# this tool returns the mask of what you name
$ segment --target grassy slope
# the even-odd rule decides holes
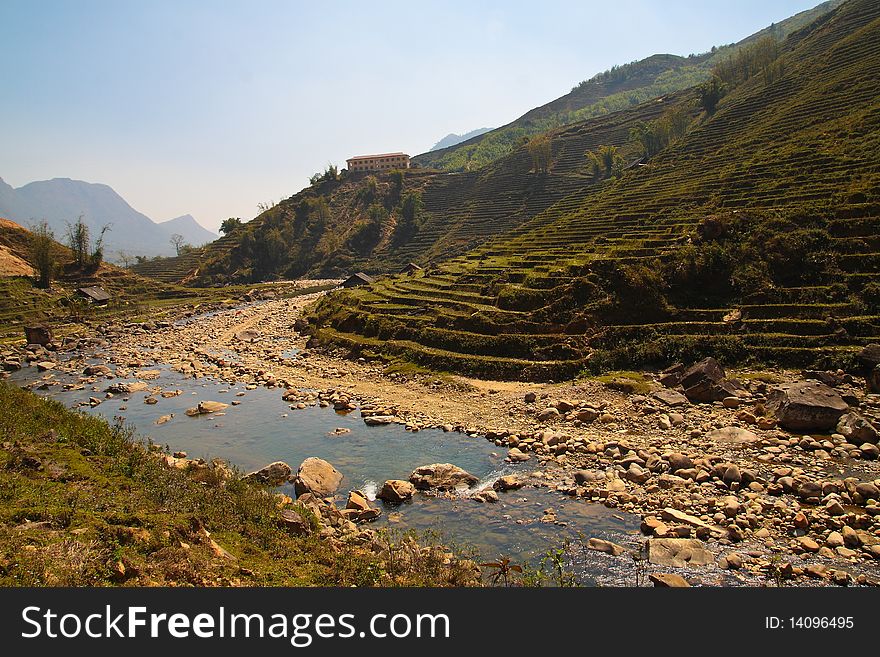
[[[110,426],[100,419],[66,410],[63,406],[0,382],[0,567],[0,586],[92,586],[115,585],[221,586],[255,585],[270,586],[433,585],[474,582],[450,578],[455,570],[428,556],[390,575],[379,556],[351,546],[338,549],[316,535],[294,539],[276,526],[277,500],[262,489],[237,480],[220,487],[215,478],[165,466],[159,458],[123,428]],[[233,556],[223,556],[210,544],[210,539]]]
[[[595,360],[616,367],[712,354],[732,360],[752,359],[804,365],[845,365],[861,344],[880,338],[876,289],[870,287],[880,264],[877,230],[880,177],[875,151],[880,140],[880,7],[863,0],[853,0],[788,40],[782,56],[782,74],[771,80],[757,75],[724,98],[713,116],[698,116],[686,135],[642,167],[558,204],[484,246],[415,277],[393,278],[327,299],[314,317],[325,338],[350,347],[375,349],[377,337],[384,350],[442,369],[516,378],[569,376],[592,351]],[[701,239],[706,216],[717,215],[729,234],[717,239]],[[742,309],[744,322],[725,322],[722,317],[735,308]],[[736,289],[724,282],[733,275],[750,280]],[[515,354],[532,362],[508,360]],[[708,261],[717,255],[723,266]]]
[[[570,124],[624,109],[663,95],[688,88],[708,78],[712,67],[717,61],[732,54],[740,47],[770,33],[782,39],[839,5],[842,0],[833,0],[791,17],[744,39],[738,43],[723,47],[712,53],[688,57],[660,54],[622,66],[610,75],[599,75],[576,86],[570,93],[533,110],[504,126],[451,147],[418,155],[413,158],[414,165],[450,171],[462,171],[480,168],[513,151],[521,139]]]

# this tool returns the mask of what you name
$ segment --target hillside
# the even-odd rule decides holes
[[[97,268],[79,269],[74,265],[72,251],[60,244],[54,244],[54,254],[57,265],[56,275],[49,289],[39,289],[36,284],[32,259],[30,232],[12,221],[0,218],[0,341],[22,339],[22,327],[28,324],[49,323],[57,335],[64,334],[69,327],[79,323],[115,317],[138,318],[151,308],[201,299],[211,293],[161,284],[104,262]],[[100,284],[111,294],[111,300],[106,306],[94,307],[77,298],[75,288]]]
[[[121,250],[132,255],[171,255],[176,252],[169,239],[181,226],[199,240],[191,243],[200,244],[217,237],[200,227],[191,217],[174,225],[158,224],[133,208],[109,186],[64,178],[56,178],[51,180],[33,182],[18,188],[13,188],[0,179],[0,215],[26,227],[38,221],[46,220],[59,239],[64,235],[68,224],[75,222],[80,215],[93,233],[97,235],[105,224],[112,226],[105,235],[105,252],[112,261]]]
[[[452,174],[419,167],[405,172],[401,181],[389,173],[367,178],[342,172],[337,178],[322,180],[268,210],[234,234],[182,256],[140,263],[133,268],[137,273],[168,282],[187,281],[202,285],[310,275],[336,277],[360,270],[373,274],[394,272],[410,261],[426,267],[459,254],[520,225],[564,199],[557,212],[573,206],[599,183],[585,154],[602,146],[614,146],[629,164],[640,157],[629,136],[632,129],[655,120],[682,96],[694,100],[696,92],[692,87],[633,106],[627,100],[625,108],[551,130],[552,166],[538,177],[527,146],[517,140],[504,154],[478,170]],[[586,99],[597,98],[613,85],[629,85],[640,76],[654,79],[669,67],[691,66],[699,59],[709,75],[711,61],[721,61],[767,33],[784,34],[840,2],[836,0],[802,13],[732,46],[701,58],[658,56],[595,77],[569,94],[525,115],[535,122],[567,112]],[[409,194],[419,195],[417,217],[403,218],[401,200]],[[370,212],[371,204],[382,206]]]
[[[552,135],[553,164],[548,171],[536,174],[528,148],[521,146],[507,156],[477,172],[448,174],[415,169],[372,176],[342,174],[336,179],[322,181],[285,200],[236,231],[201,249],[177,258],[162,259],[136,265],[133,271],[168,281],[181,280],[197,268],[199,284],[252,281],[307,275],[332,277],[359,270],[377,274],[394,272],[410,261],[427,266],[463,252],[504,231],[512,229],[567,197],[580,198],[602,182],[590,170],[584,152],[605,145],[619,146],[622,156],[633,160],[637,157],[628,135],[637,123],[656,120],[670,104],[670,98],[559,130]],[[405,199],[418,198],[410,220],[404,211]]]
[[[569,93],[540,107],[534,109],[504,126],[443,149],[433,149],[412,159],[413,165],[450,171],[467,171],[480,168],[511,152],[525,138],[583,120],[628,108],[649,100],[693,86],[709,78],[712,67],[720,60],[731,55],[741,48],[770,33],[779,39],[783,39],[839,5],[844,0],[829,0],[812,9],[800,13],[733,44],[700,55],[685,57],[669,54],[659,54],[606,71],[580,83]]]
[[[366,288],[341,291],[326,298],[311,319],[318,338],[362,352],[383,352],[441,369],[491,377],[553,379],[575,375],[584,369],[660,364],[712,355],[728,360],[839,368],[854,366],[853,353],[880,336],[880,241],[880,163],[875,155],[880,136],[880,6],[867,0],[851,0],[788,38],[776,55],[745,80],[734,80],[713,113],[699,109],[695,94],[681,93],[667,100],[689,117],[682,135],[641,165],[577,192],[465,255],[441,263],[417,275],[385,278]],[[564,135],[577,125],[554,135],[552,171],[564,154]],[[584,122],[580,129],[595,129],[595,122]]]

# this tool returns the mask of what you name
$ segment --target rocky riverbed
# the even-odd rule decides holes
[[[523,487],[539,487],[641,516],[644,544],[621,546],[597,537],[585,547],[609,560],[631,560],[631,552],[642,551],[654,569],[683,574],[691,581],[710,581],[699,573],[725,570],[746,583],[876,585],[880,579],[880,476],[877,424],[880,396],[868,393],[864,379],[839,372],[726,372],[712,359],[645,376],[638,386],[625,377],[554,384],[490,382],[447,376],[388,374],[384,363],[345,359],[344,354],[306,347],[307,338],[293,330],[296,320],[317,295],[251,303],[174,321],[103,325],[93,334],[55,351],[33,346],[2,353],[6,369],[29,363],[51,375],[52,371],[81,373],[83,387],[109,379],[116,392],[96,394],[88,403],[99,406],[110,396],[145,390],[157,408],[176,391],[151,386],[156,364],[168,365],[184,376],[277,390],[293,412],[318,405],[359,414],[367,424],[399,423],[414,432],[429,428],[463,432],[478,440],[491,440],[508,461],[522,464],[515,475],[501,478],[480,500],[491,504],[494,493]],[[359,500],[349,499],[341,519],[366,512]],[[683,584],[673,576],[655,581],[657,585]],[[221,411],[196,405],[193,413]]]

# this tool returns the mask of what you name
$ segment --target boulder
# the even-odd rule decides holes
[[[867,373],[873,370],[880,364],[880,344],[874,343],[864,347],[856,357]]]
[[[358,491],[350,491],[345,509],[342,513],[348,519],[354,522],[365,522],[374,520],[381,515],[381,510],[373,507],[364,495]]]
[[[259,331],[252,329],[246,329],[235,333],[235,338],[240,341],[245,342],[253,342],[260,338],[261,334]]]
[[[873,369],[867,376],[867,384],[869,391],[876,394],[880,394],[880,365],[876,365]]]
[[[574,474],[574,478],[577,483],[582,485],[585,484],[605,481],[606,478],[603,472],[591,470],[577,470]]]
[[[652,564],[669,567],[685,567],[689,565],[707,565],[715,562],[712,553],[704,548],[702,542],[696,539],[664,538],[648,538],[647,543],[647,551],[648,561]]]
[[[669,389],[664,389],[654,393],[653,397],[665,404],[672,407],[688,405],[689,401],[687,397],[679,392]]]
[[[680,453],[672,453],[667,457],[670,467],[670,472],[674,473],[679,470],[684,470],[694,468],[694,463],[690,458]]]
[[[791,431],[802,432],[825,432],[835,427],[839,419],[849,408],[837,392],[825,385],[814,380],[780,386],[769,393],[767,407],[774,412],[781,426]]]
[[[515,490],[521,488],[523,485],[515,475],[505,475],[496,480],[493,485],[493,489],[497,491],[502,491]]]
[[[293,509],[284,509],[279,513],[278,520],[278,525],[290,534],[294,536],[304,536],[309,535],[312,531],[312,525],[300,513]]]
[[[271,486],[278,486],[284,484],[289,480],[292,470],[290,466],[282,461],[276,461],[265,466],[259,470],[246,474],[244,479],[259,482]]]
[[[228,407],[228,404],[220,402],[210,401],[201,401],[197,406],[186,410],[186,415],[193,416],[209,414],[221,411]]]
[[[411,498],[415,491],[415,487],[409,481],[399,480],[386,480],[376,497],[392,504],[399,504]]]
[[[612,542],[598,538],[590,538],[587,543],[587,547],[592,550],[609,554],[613,556],[620,556],[626,552],[625,548]]]
[[[364,423],[369,426],[378,426],[391,424],[395,422],[395,417],[386,415],[376,415],[370,416],[363,417]]]
[[[725,373],[722,367],[714,358],[708,357],[693,365],[681,374],[680,384],[685,395],[690,401],[701,402],[721,401],[727,397],[736,396],[742,392],[743,388],[738,382],[725,379]]]
[[[660,373],[659,382],[665,387],[670,388],[674,388],[680,385],[685,369],[684,364],[678,363],[664,370]]]
[[[310,457],[303,461],[299,467],[293,483],[297,497],[307,492],[319,497],[326,497],[332,495],[338,488],[344,476],[328,462],[320,458]]]
[[[424,490],[428,489],[451,490],[456,488],[470,486],[479,482],[478,478],[459,467],[448,463],[437,463],[416,468],[408,479],[417,489]]]
[[[36,344],[41,346],[45,346],[51,343],[53,338],[52,331],[48,327],[42,326],[29,326],[24,329],[27,344]]]
[[[519,449],[514,447],[509,450],[508,451],[507,459],[511,462],[522,462],[530,460],[531,456],[528,454],[523,452]]]
[[[554,407],[548,407],[543,409],[536,414],[536,417],[538,421],[544,422],[558,418],[560,414],[559,410]]]
[[[372,508],[368,500],[365,495],[358,491],[350,491],[345,508],[360,511],[366,511]]]
[[[86,366],[84,369],[83,374],[87,376],[103,376],[107,377],[112,376],[112,370],[108,366],[104,365],[96,364]]]
[[[661,588],[679,588],[690,587],[690,585],[681,575],[670,573],[653,573],[649,574],[649,580],[653,583],[654,587]]]
[[[857,445],[864,443],[878,443],[878,430],[872,423],[855,411],[851,411],[841,416],[837,426],[837,432],[844,436],[848,442]]]
[[[717,443],[740,444],[749,444],[761,440],[755,433],[746,429],[738,427],[729,426],[710,431],[706,436],[707,439]]]

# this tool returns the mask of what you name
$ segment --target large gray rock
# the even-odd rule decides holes
[[[666,389],[655,392],[653,395],[656,399],[671,407],[688,405],[689,401],[686,396],[674,390],[669,389]]]
[[[344,476],[328,462],[319,458],[309,457],[299,467],[293,483],[297,497],[309,492],[318,497],[324,497],[332,495],[338,488]]]
[[[301,514],[293,509],[284,509],[279,513],[278,520],[278,525],[283,529],[292,535],[297,536],[305,536],[312,533],[312,527],[309,521]]]
[[[451,490],[456,488],[470,486],[477,483],[479,479],[457,466],[447,463],[438,463],[419,467],[411,475],[409,480],[416,488],[421,490],[430,489]]]
[[[856,445],[860,445],[864,443],[878,443],[878,430],[872,423],[855,411],[851,411],[842,416],[839,421],[837,427],[837,432],[846,437],[847,441]]]
[[[652,564],[670,567],[685,567],[689,565],[707,565],[715,562],[712,553],[704,548],[702,542],[696,539],[649,538],[647,542],[647,551],[648,561]]]
[[[857,357],[859,361],[866,370],[870,371],[880,365],[880,344],[873,343],[866,346],[860,352]]]
[[[244,479],[259,482],[271,486],[278,486],[284,484],[289,480],[292,470],[290,466],[282,461],[275,461],[258,470],[245,475]]]
[[[706,402],[721,401],[728,397],[738,396],[744,389],[741,384],[733,380],[726,380],[724,370],[714,358],[708,357],[691,366],[681,376],[680,384],[684,391],[685,396],[692,402]]]
[[[797,383],[784,385],[772,390],[768,397],[767,407],[774,412],[781,426],[789,430],[800,432],[827,431],[835,427],[839,419],[850,408],[832,388],[815,381],[805,381]]]
[[[867,376],[866,378],[869,391],[876,394],[880,394],[880,365],[876,365],[873,369]]]
[[[706,434],[706,438],[715,443],[742,444],[747,444],[759,441],[760,439],[754,432],[740,427],[729,426],[713,430]]]

